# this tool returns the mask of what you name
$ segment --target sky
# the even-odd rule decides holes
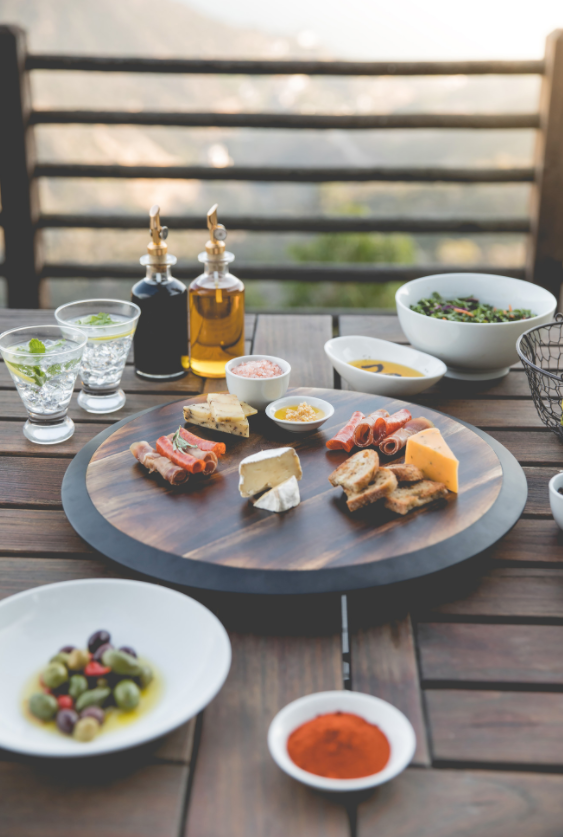
[[[563,26],[563,0],[440,0],[284,0],[266,3],[258,0],[179,0],[211,17],[239,27],[252,28],[282,37],[297,37],[302,47],[321,47],[336,58],[354,60],[526,59],[543,57],[546,36],[553,30]]]

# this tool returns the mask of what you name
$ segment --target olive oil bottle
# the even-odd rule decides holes
[[[170,269],[177,261],[176,257],[168,255],[165,241],[169,230],[160,224],[160,207],[156,205],[151,208],[149,215],[151,240],[147,247],[147,254],[139,260],[146,268],[146,278],[133,285],[131,299],[140,307],[141,312],[134,338],[134,349],[135,371],[142,379],[165,381],[184,377],[189,366],[188,349],[188,296],[186,286],[171,275]]]
[[[207,212],[207,223],[210,233],[210,239],[205,246],[205,251],[199,255],[199,261],[204,263],[204,272],[191,283],[189,290],[190,366],[194,374],[214,378],[225,377],[225,367],[228,360],[244,355],[244,284],[229,272],[228,267],[235,257],[225,250],[226,228],[217,221],[217,204]]]

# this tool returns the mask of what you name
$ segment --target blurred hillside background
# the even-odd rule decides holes
[[[444,0],[397,0],[392,6],[380,0],[300,0],[286,0],[280,7],[251,0],[158,0],[95,0],[0,0],[0,22],[20,24],[28,32],[28,47],[34,52],[156,57],[287,58],[373,60],[542,58],[545,36],[563,22],[563,3],[544,0],[532,4],[478,0],[463,9]],[[366,166],[429,165],[499,167],[530,166],[533,157],[534,131],[295,131],[52,125],[36,128],[40,161],[164,165],[200,164],[221,167],[233,165]],[[217,111],[288,111],[301,113],[482,112],[536,111],[540,79],[535,77],[364,78],[197,76],[33,72],[33,96],[35,107]],[[170,231],[170,251],[183,260],[195,261],[205,242],[204,213],[216,201],[224,214],[401,215],[506,216],[527,214],[528,185],[259,184],[158,180],[47,180],[40,181],[43,212],[140,213],[159,203],[165,220],[167,214],[202,213],[202,232]],[[501,270],[524,262],[524,235],[478,235],[474,236],[342,234],[332,236],[231,232],[227,243],[240,262],[269,263],[309,261],[493,264]],[[248,307],[393,307],[394,285],[312,284],[248,282]],[[47,261],[136,261],[145,251],[148,234],[142,231],[49,230],[45,237]],[[129,296],[131,281],[46,281],[42,303],[46,307],[86,295]]]

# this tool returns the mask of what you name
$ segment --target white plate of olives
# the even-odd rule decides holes
[[[225,682],[231,663],[231,646],[224,627],[208,609],[184,594],[150,583],[117,579],[95,579],[64,582],[32,589],[0,601],[0,668],[13,673],[0,693],[0,747],[23,754],[50,757],[82,757],[126,749],[165,735],[197,714],[212,700]]]

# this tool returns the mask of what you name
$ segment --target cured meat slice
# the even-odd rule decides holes
[[[364,414],[359,411],[355,411],[348,423],[331,439],[326,442],[326,446],[331,450],[343,450],[350,452],[354,445],[354,432],[357,426],[364,418]]]
[[[161,436],[156,442],[156,449],[161,456],[165,456],[176,465],[191,473],[200,473],[205,470],[205,464],[204,460],[195,457],[174,448],[171,440],[166,436]]]
[[[402,427],[412,419],[411,413],[406,409],[402,409],[385,419],[384,423],[378,423],[373,429],[373,435],[372,444],[379,445],[381,441],[391,435]]]
[[[218,458],[226,453],[226,445],[221,442],[215,442],[203,439],[202,439],[184,428],[179,428],[180,435],[184,440],[190,444],[195,444],[201,451],[212,451]]]
[[[386,455],[394,455],[404,448],[409,437],[425,429],[433,427],[433,423],[428,419],[424,417],[418,417],[410,420],[402,427],[383,439],[379,446],[380,451]]]
[[[367,447],[373,443],[375,433],[379,439],[383,437],[381,435],[385,426],[385,420],[390,414],[384,409],[380,409],[368,415],[356,426],[354,434],[354,442],[359,448]]]
[[[191,456],[204,461],[205,465],[203,472],[204,474],[208,475],[212,473],[216,470],[218,462],[218,456],[211,450],[202,450],[198,447],[190,447],[189,451],[185,451]],[[170,434],[166,437],[172,441],[175,434]],[[195,444],[194,442],[189,444]]]
[[[145,441],[131,443],[130,450],[134,457],[143,465],[147,468],[150,473],[156,471],[167,481],[172,485],[179,485],[185,482],[189,479],[189,473],[185,470],[172,462],[166,457],[162,456]]]

